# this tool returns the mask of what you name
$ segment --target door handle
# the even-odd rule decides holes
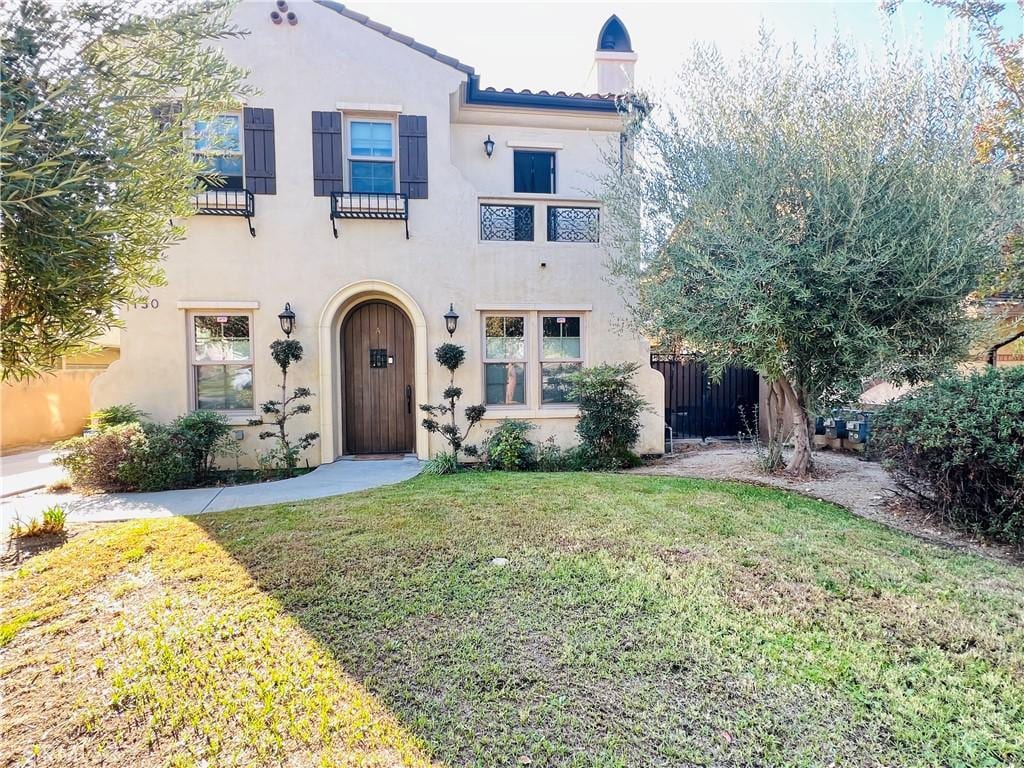
[[[407,413],[410,414],[412,413],[412,389],[411,385],[406,385],[406,397]]]

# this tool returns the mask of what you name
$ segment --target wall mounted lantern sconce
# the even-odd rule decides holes
[[[488,133],[487,137],[483,143],[485,151],[488,158],[492,156],[495,144],[495,143]]]
[[[451,338],[456,330],[459,316],[454,310],[453,302],[448,312],[444,316],[447,331]]]
[[[290,306],[290,303],[286,302],[284,309],[278,316],[281,328],[285,334],[289,338],[294,329],[296,315]]]

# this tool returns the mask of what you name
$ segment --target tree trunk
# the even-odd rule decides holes
[[[811,449],[811,434],[809,418],[806,407],[806,394],[799,388],[794,386],[788,380],[782,379],[783,387],[793,411],[793,436],[794,452],[786,468],[786,472],[797,477],[806,477],[813,465]]]

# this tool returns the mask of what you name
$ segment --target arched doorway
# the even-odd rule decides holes
[[[343,451],[347,454],[372,454],[407,453],[415,451],[415,373],[413,325],[404,310],[388,301],[373,299],[359,304],[346,315],[340,332],[340,350],[343,414]]]

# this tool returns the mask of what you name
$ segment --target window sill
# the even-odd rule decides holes
[[[576,405],[558,406],[553,405],[535,409],[518,407],[498,406],[489,406],[487,411],[483,418],[484,422],[504,419],[563,419],[579,417],[579,409]]]

